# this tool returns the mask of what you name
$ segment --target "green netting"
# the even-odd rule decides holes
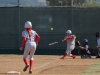
[[[52,42],[62,40],[64,38],[66,30],[69,29],[71,29],[72,30],[74,34],[76,34],[78,40],[82,41],[82,40],[86,38],[90,41],[89,42],[90,47],[94,48],[96,46],[96,42],[95,33],[96,32],[100,30],[99,27],[100,23],[99,18],[100,20],[100,9],[94,8],[79,8],[57,7],[30,7],[32,8],[26,7],[20,7],[22,8],[14,7],[10,7],[8,8],[0,8],[0,39],[1,43],[0,44],[0,48],[18,48],[20,46],[21,42],[21,33],[24,29],[24,24],[27,20],[31,21],[33,25],[33,29],[37,31],[41,37],[41,39],[38,48],[40,49],[57,48],[66,48],[66,44],[61,43],[57,44],[52,47],[49,47],[48,44]],[[55,29],[52,31],[49,29],[51,28]]]

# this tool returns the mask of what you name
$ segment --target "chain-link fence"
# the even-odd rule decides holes
[[[65,33],[67,29],[71,29],[74,35],[75,34],[77,36],[77,40],[82,41],[83,39],[87,39],[89,40],[89,44],[91,48],[94,48],[96,45],[95,31],[96,32],[100,30],[99,26],[100,24],[99,18],[100,20],[100,8],[88,8],[70,7],[21,7],[15,6],[17,7],[0,7],[0,49],[14,49],[18,49],[21,44],[21,34],[24,29],[24,23],[29,20],[30,21],[32,22],[33,26],[33,30],[37,31],[37,32],[41,37],[41,41],[40,39],[39,45],[37,49],[43,49],[41,50],[48,49],[64,49],[66,48],[66,44],[64,43],[60,43],[55,45],[51,47],[50,48],[49,43],[56,41],[62,40],[65,36]],[[52,28],[55,30],[50,30]],[[12,1],[16,1],[18,0],[14,0]],[[6,52],[8,50],[4,51]],[[61,52],[60,50],[59,52]]]

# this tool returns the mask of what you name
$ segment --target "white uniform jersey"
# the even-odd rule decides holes
[[[31,41],[30,39],[28,31],[24,30],[22,33],[22,37],[26,37],[27,41],[26,39],[26,44],[31,44],[29,43],[35,42],[36,36],[37,32],[36,34],[36,31],[32,30],[30,31],[32,36],[31,37]]]
[[[33,60],[33,56],[35,52],[36,48],[36,42],[35,44],[36,34],[37,34],[36,31],[32,30],[30,32],[31,36],[30,37],[28,31],[24,30],[22,33],[22,37],[26,37],[26,41],[25,46],[24,54],[23,58],[27,58],[27,57],[30,51],[30,60]],[[30,40],[30,38],[31,38],[31,39]]]
[[[100,46],[100,38],[97,38],[97,42],[99,48]]]
[[[75,38],[71,38],[73,39],[67,40],[67,45],[75,45]],[[64,37],[67,38],[69,36]],[[72,36],[72,35],[71,34],[71,36]]]

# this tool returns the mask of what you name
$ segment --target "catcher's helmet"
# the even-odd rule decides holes
[[[72,34],[72,31],[71,30],[67,30],[66,33],[68,34]]]
[[[83,40],[83,45],[87,45],[88,44],[88,40],[86,39]]]
[[[26,21],[28,22],[25,22],[25,28],[32,28],[32,23],[30,21]]]
[[[88,40],[86,39],[84,39],[83,42],[88,43]]]

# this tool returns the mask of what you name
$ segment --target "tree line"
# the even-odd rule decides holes
[[[100,7],[100,2],[99,2],[96,0],[46,0],[47,7],[48,6],[75,6],[88,7]]]

